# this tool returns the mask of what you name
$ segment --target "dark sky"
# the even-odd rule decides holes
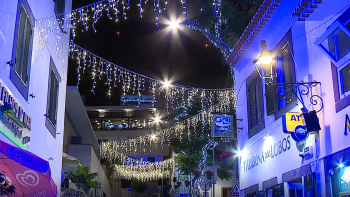
[[[220,51],[211,44],[204,35],[197,31],[191,30],[185,27],[181,27],[179,31],[173,31],[164,24],[160,25],[161,30],[158,30],[155,24],[157,12],[153,12],[153,1],[148,0],[142,20],[139,15],[139,10],[137,6],[138,1],[130,0],[131,7],[127,12],[127,20],[122,19],[120,14],[118,23],[108,19],[105,13],[95,25],[97,31],[96,33],[90,28],[88,32],[83,32],[79,29],[74,42],[86,49],[118,65],[138,73],[158,79],[162,80],[171,78],[173,82],[178,84],[195,87],[214,88],[223,88],[230,87],[232,84],[228,67],[222,64],[222,57]],[[97,85],[96,94],[92,95],[90,90],[92,85],[91,75],[88,70],[82,78],[79,88],[81,94],[87,96],[87,105],[119,104],[119,98],[118,89],[113,89],[113,97],[109,100],[106,95],[107,90],[107,86],[100,82]],[[183,8],[179,0],[169,0],[168,9],[164,11],[160,18],[161,24],[171,16],[183,17],[182,12]],[[77,66],[71,59],[69,63],[68,85],[76,85],[77,74],[76,70]],[[73,0],[73,9],[95,2],[94,0]],[[189,17],[191,17],[191,10],[188,10]],[[209,44],[208,48],[205,44]]]

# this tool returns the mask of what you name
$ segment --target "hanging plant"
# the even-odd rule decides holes
[[[194,177],[196,179],[198,179],[200,176],[200,171],[196,170],[193,171]]]
[[[208,169],[205,173],[208,180],[211,180],[213,176],[213,172],[209,170]]]
[[[227,158],[232,156],[232,153],[230,152],[223,152],[219,154],[219,158]]]
[[[185,184],[187,188],[190,184],[190,181],[189,180],[185,180]]]

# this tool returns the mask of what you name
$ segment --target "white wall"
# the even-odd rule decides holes
[[[283,0],[275,12],[248,48],[245,53],[235,66],[235,75],[237,91],[237,118],[244,118],[237,127],[244,127],[238,134],[238,146],[244,152],[239,166],[240,172],[240,189],[246,188],[259,182],[259,189],[262,190],[262,182],[276,176],[280,184],[282,180],[281,175],[284,173],[313,161],[316,159],[316,153],[310,160],[304,160],[298,156],[299,151],[296,148],[294,140],[290,137],[291,149],[280,154],[274,158],[270,158],[245,172],[243,168],[243,161],[264,149],[265,140],[261,138],[267,133],[272,137],[273,143],[287,137],[282,131],[281,124],[281,118],[275,120],[274,115],[270,116],[266,116],[266,100],[264,95],[264,112],[265,128],[254,136],[248,139],[248,131],[246,79],[255,69],[253,63],[260,51],[260,40],[266,40],[267,48],[271,49],[281,40],[291,26],[292,28],[292,34],[297,81],[304,80],[309,73],[312,79],[321,82],[321,88],[318,88],[316,93],[323,97],[324,109],[318,115],[320,120],[321,128],[319,132],[320,140],[315,145],[315,134],[308,139],[307,143],[314,146],[314,154],[317,149],[318,158],[321,158],[349,147],[349,136],[344,136],[345,114],[350,114],[349,106],[336,114],[335,109],[335,103],[334,99],[330,60],[314,43],[337,17],[331,18],[349,4],[349,1],[339,0],[324,0],[307,21],[305,22],[296,21],[292,26],[293,19],[290,14],[296,7],[299,1],[291,0]],[[300,112],[301,105],[300,102],[291,112]],[[321,165],[317,171],[322,171]]]
[[[62,152],[65,102],[67,63],[61,63],[55,54],[53,43],[44,49],[42,58],[38,59],[38,55],[37,51],[39,46],[37,42],[33,44],[30,77],[29,94],[33,93],[35,98],[29,97],[27,102],[23,97],[9,78],[10,74],[10,66],[5,63],[11,60],[15,27],[16,14],[18,0],[0,0],[0,19],[1,23],[0,28],[0,78],[12,92],[15,97],[32,118],[32,127],[30,133],[31,140],[29,148],[29,151],[37,155],[46,160],[53,158],[49,161],[53,179],[58,187],[58,193],[60,190],[61,174]],[[59,72],[61,79],[59,86],[59,91],[57,119],[56,138],[53,137],[46,127],[44,114],[46,114],[48,85],[50,58],[50,52]],[[29,5],[34,15],[35,19],[50,17],[54,15],[54,2],[45,0],[28,0]],[[71,0],[66,0],[66,9],[71,10]],[[2,141],[5,137],[0,134],[0,138]],[[68,39],[62,39],[62,42],[68,42]],[[34,38],[37,34],[37,28],[34,33]],[[64,57],[67,61],[67,56]]]

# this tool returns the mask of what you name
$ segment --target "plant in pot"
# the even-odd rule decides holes
[[[211,180],[213,176],[213,172],[209,170],[208,169],[205,173],[208,180]]]
[[[185,184],[187,188],[190,184],[190,181],[189,180],[185,180]]]
[[[195,180],[196,178],[197,180],[200,176],[200,172],[198,170],[194,170],[193,172]]]
[[[230,152],[222,152],[219,154],[219,158],[223,160],[224,165],[227,165],[227,158],[231,157],[232,155],[232,153]]]

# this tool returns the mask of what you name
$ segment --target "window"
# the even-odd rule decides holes
[[[247,111],[248,117],[248,133],[249,137],[253,136],[257,133],[264,128],[263,109],[262,85],[262,79],[258,76],[257,72],[254,72],[247,80],[247,93],[248,113]]]
[[[46,116],[46,126],[54,137],[56,137],[56,131],[57,117],[58,91],[60,79],[55,65],[51,57],[50,60],[49,80],[48,93],[47,109]]]
[[[290,90],[287,86],[283,85],[269,85],[265,84],[265,91],[266,101],[267,115],[269,116],[274,114],[276,119],[281,118],[282,114],[290,110],[294,107],[297,103],[296,97],[294,93],[297,90]],[[278,84],[291,83],[295,83],[295,77],[294,62],[292,52],[292,48],[291,33],[289,30],[287,33],[281,40],[274,48],[273,51],[277,54],[276,61],[276,71],[277,75],[276,82]]]
[[[331,65],[333,85],[336,113],[343,109],[350,105],[348,101],[350,98],[350,66],[349,62],[350,58],[350,8],[348,8],[322,35],[315,43],[318,46],[324,51],[331,61]]]
[[[333,61],[338,62],[350,52],[350,33],[349,29],[338,21],[337,21],[319,38],[318,43],[321,48],[325,51],[328,56],[330,56]]]
[[[11,62],[13,64],[11,68],[10,77],[11,80],[26,100],[28,100],[29,82],[29,77],[32,53],[33,33],[35,20],[30,8],[26,0],[19,0],[18,4],[16,20],[15,33],[13,49]]]
[[[341,86],[342,90],[341,88],[341,93],[344,94],[350,91],[350,64],[348,64],[348,65],[341,69],[340,72],[340,82]]]

